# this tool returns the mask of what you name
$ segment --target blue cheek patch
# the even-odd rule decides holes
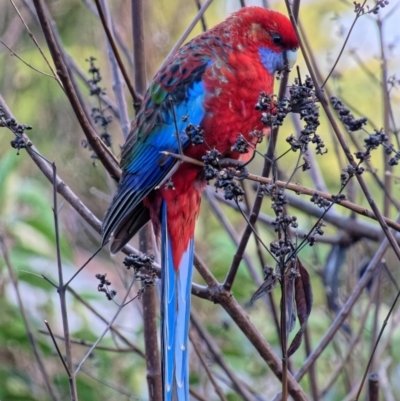
[[[262,47],[259,48],[259,53],[260,59],[265,68],[272,74],[273,74],[284,66],[283,53],[277,53],[270,49]]]

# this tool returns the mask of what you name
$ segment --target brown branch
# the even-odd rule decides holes
[[[374,373],[369,375],[368,380],[369,388],[369,392],[368,401],[379,401],[379,378],[378,374]],[[358,399],[357,397],[356,400]]]
[[[387,314],[380,330],[377,338],[373,347],[369,360],[365,369],[365,372],[360,385],[357,395],[356,400],[358,400],[361,394],[362,389],[370,368],[372,364],[375,353],[381,338],[382,338],[383,333],[388,323],[390,317],[393,311],[396,304],[400,297],[400,291],[398,291],[396,297],[391,306]],[[376,400],[374,399],[370,398],[372,399],[370,400]]]
[[[380,263],[389,245],[387,238],[381,244],[360,280],[347,300],[345,304],[337,315],[334,321],[330,327],[326,332],[318,345],[306,360],[303,365],[295,375],[296,379],[300,381],[311,365],[315,362],[340,328],[349,315],[354,305],[380,265]]]
[[[134,71],[135,85],[139,93],[142,95],[146,92],[146,68],[144,32],[144,17],[143,0],[131,0],[132,26],[133,43],[134,65]]]
[[[162,378],[160,356],[158,345],[156,308],[157,303],[157,299],[155,287],[151,285],[144,293],[142,298],[144,331],[144,337],[146,357],[147,380],[149,396],[150,400],[159,401],[163,401]],[[146,91],[146,73],[144,31],[143,0],[131,0],[132,23],[132,27],[134,50],[134,72],[135,86],[141,95]],[[153,232],[150,224],[146,224],[139,233],[139,250],[146,254],[152,254],[153,241],[152,240]],[[139,105],[135,103],[136,110]]]

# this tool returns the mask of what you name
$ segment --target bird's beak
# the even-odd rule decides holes
[[[287,66],[289,69],[293,67],[297,59],[297,48],[294,49],[285,51],[285,59]]]

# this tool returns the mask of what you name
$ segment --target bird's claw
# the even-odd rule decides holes
[[[233,168],[236,170],[235,179],[241,181],[247,178],[249,174],[247,167],[246,168],[247,163],[244,163],[236,159],[228,158],[224,158],[219,161],[220,167],[225,168]]]

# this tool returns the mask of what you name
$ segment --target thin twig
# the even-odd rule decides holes
[[[58,211],[59,213],[57,198],[57,191],[55,185],[53,185],[53,213],[54,219],[55,237],[57,260],[58,284],[57,291],[59,295],[62,323],[65,340],[66,362],[68,369],[69,382],[71,397],[71,401],[77,401],[78,399],[75,375],[71,375],[73,369],[73,365],[68,317],[68,310],[66,300],[66,289],[64,285],[63,269],[62,264],[59,232],[59,228]],[[53,183],[56,183],[57,171],[55,163],[52,164],[53,178]]]
[[[103,377],[96,376],[92,372],[88,370],[83,367],[81,367],[80,371],[85,374],[89,377],[107,387],[113,390],[118,393],[128,397],[128,400],[134,400],[143,401],[143,398],[135,395],[128,390],[120,386],[118,386],[105,380]]]
[[[201,17],[201,20],[203,32],[207,31],[207,25],[203,14]],[[201,8],[201,4],[200,0],[195,0],[195,2],[198,10],[199,12]]]
[[[195,389],[189,388],[189,391],[190,395],[197,399],[197,400],[202,401],[208,401],[208,400],[194,390]]]
[[[206,372],[207,375],[215,391],[219,397],[221,401],[227,401],[227,399],[224,394],[222,390],[216,381],[210,369],[207,364],[206,360],[204,359],[203,355],[192,334],[189,331],[189,338],[192,344],[196,354],[199,359],[201,364]]]
[[[22,16],[15,4],[13,0],[10,0],[19,17],[24,25],[28,33],[28,34],[38,49],[41,55],[45,61],[53,75],[53,76],[59,84],[62,89],[63,85],[44,53],[36,39],[32,32],[30,30],[28,26]]]
[[[399,291],[396,296],[391,306],[383,323],[380,331],[372,351],[362,379],[359,389],[357,393],[356,400],[358,400],[361,394],[362,389],[367,376],[375,354],[378,345],[385,329],[388,323],[390,317],[398,300],[400,297],[400,291]]]
[[[379,37],[380,51],[381,81],[381,94],[383,106],[383,129],[387,137],[389,142],[391,142],[393,136],[389,126],[390,114],[390,100],[387,88],[388,74],[388,70],[383,30],[383,23],[378,12],[377,24]],[[385,190],[391,198],[392,190],[392,179],[390,175],[384,173],[384,186]],[[392,171],[392,166],[388,163],[391,156],[386,153],[383,147],[383,171]],[[383,199],[383,214],[386,216],[390,216],[390,199],[386,195]]]
[[[313,401],[319,401],[319,392],[318,387],[317,376],[315,370],[316,370],[314,366],[312,366],[309,370],[309,382],[310,384]],[[307,326],[304,333],[304,340],[306,352],[306,356],[308,357],[311,353],[311,338],[310,340],[311,330]]]
[[[73,280],[94,258],[102,249],[102,247],[99,247],[89,258],[73,275],[65,284],[64,286],[66,287],[70,286],[69,285]]]
[[[225,372],[229,379],[232,383],[233,387],[244,400],[254,400],[254,398],[250,392],[244,387],[238,378],[235,373],[229,366],[226,362],[223,356],[221,351],[218,346],[204,328],[199,318],[193,309],[191,312],[190,318],[193,326],[196,330],[198,334],[202,339],[207,347],[214,360],[221,368]]]
[[[177,42],[170,51],[165,60],[163,64],[164,65],[169,58],[176,53],[176,52],[185,41],[197,23],[201,18],[213,0],[206,0],[206,1],[198,12],[194,19],[192,21]]]
[[[74,376],[75,378],[80,369],[89,357],[100,342],[110,329],[113,324],[117,318],[123,308],[128,297],[131,289],[133,285],[135,282],[135,277],[133,277],[124,297],[121,303],[113,317],[105,329],[95,342],[93,344],[79,363],[74,372]]]
[[[363,333],[365,329],[365,323],[369,314],[371,308],[372,302],[371,298],[368,303],[359,320],[359,327],[357,332],[351,341],[348,345],[347,349],[347,353],[343,356],[340,362],[334,369],[332,374],[324,388],[320,394],[320,399],[324,398],[330,389],[334,384],[340,375],[340,374],[344,372],[344,367],[349,360],[352,354],[355,350],[358,343],[359,343]]]
[[[321,86],[321,90],[324,87],[327,82],[334,71],[344,51],[346,45],[349,39],[355,25],[358,19],[362,14],[362,10],[365,5],[367,0],[364,0],[364,1],[356,15],[347,35],[339,53],[338,57],[336,59],[328,75],[325,80]]]
[[[91,305],[70,287],[66,290],[76,299],[96,316],[104,323],[108,326],[110,322],[105,318]],[[110,330],[125,344],[141,357],[145,359],[145,354],[133,343],[129,340],[115,327],[111,325]],[[90,345],[93,346],[93,344]]]
[[[124,94],[124,85],[116,56],[109,41],[109,38],[107,38],[107,52],[110,63],[113,80],[113,84],[112,86],[115,96],[119,112],[120,119],[120,123],[122,128],[123,135],[125,139],[128,137],[130,130],[130,119],[128,113],[127,106]],[[105,18],[110,31],[110,35],[113,36],[114,30],[110,13],[107,0],[100,0],[102,4],[102,8],[104,11],[104,18]]]
[[[97,351],[104,351],[116,353],[123,353],[136,352],[137,349],[132,347],[118,348],[114,347],[100,346],[98,345],[96,348]],[[90,347],[94,344],[83,339],[72,339],[71,337],[71,343],[85,347]],[[63,341],[65,341],[64,337],[53,333],[53,337],[59,339]],[[46,335],[50,335],[50,333],[46,331],[42,330],[38,330],[39,333]]]
[[[64,359],[64,357],[61,352],[56,341],[50,326],[46,319],[44,322],[47,328],[48,332],[48,333],[50,336],[56,349],[58,355],[64,367],[69,378],[72,378],[71,373]],[[65,338],[64,341],[65,343]]]
[[[129,76],[125,68],[119,53],[112,34],[110,29],[108,25],[104,14],[99,0],[95,0],[95,2],[103,28],[105,32],[119,67],[132,98],[135,103],[141,103],[142,98],[135,90],[132,84]]]
[[[0,44],[1,43],[16,57],[23,63],[30,68],[39,73],[42,75],[49,77],[56,80],[58,83],[57,77],[54,76],[46,73],[34,67],[30,64],[28,63],[24,60],[7,45],[4,41],[0,40]]]
[[[40,372],[44,382],[45,386],[50,397],[53,401],[57,401],[59,399],[54,389],[44,363],[43,358],[32,331],[27,315],[26,311],[21,295],[19,288],[18,279],[14,271],[5,242],[5,238],[4,238],[2,233],[0,233],[0,242],[1,252],[9,275],[15,291],[19,310],[23,321],[29,342],[32,348],[33,352],[35,358]]]

